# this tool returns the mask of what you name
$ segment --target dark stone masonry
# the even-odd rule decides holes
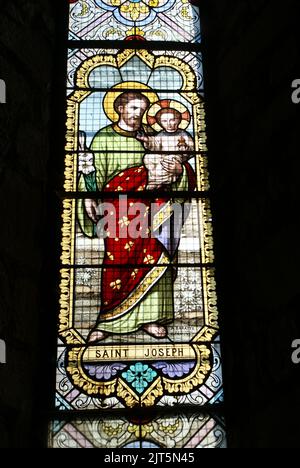
[[[300,251],[298,229],[300,164],[298,146],[300,105],[292,104],[292,81],[300,77],[297,1],[287,0],[281,3],[268,0],[211,0],[200,2],[203,9],[204,60],[207,98],[207,117],[219,302],[221,317],[224,361],[225,407],[230,448],[282,448],[299,446],[300,386],[300,367],[291,363],[291,342],[300,337],[299,304],[300,300],[299,275]],[[66,18],[60,3],[52,0],[15,0],[1,3],[0,26],[0,79],[6,83],[6,104],[0,104],[0,203],[1,223],[0,262],[0,337],[7,345],[7,365],[0,364],[0,448],[30,448],[46,446],[45,423],[54,385],[55,335],[57,304],[57,269],[59,257],[59,199],[57,194],[63,176],[64,82]]]

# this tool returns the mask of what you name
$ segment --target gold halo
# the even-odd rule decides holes
[[[114,107],[115,100],[124,92],[127,90],[132,91],[140,91],[141,89],[146,90],[151,90],[145,92],[141,91],[141,93],[148,98],[151,104],[158,101],[159,99],[156,93],[152,91],[150,87],[142,83],[138,82],[123,82],[112,87],[106,94],[103,101],[103,105],[104,111],[109,120],[110,120],[114,123],[118,122],[119,116],[115,110]],[[143,118],[143,123],[147,125],[146,111]]]
[[[191,120],[191,116],[190,112],[186,106],[180,102],[172,99],[163,99],[151,105],[147,113],[147,123],[157,132],[162,130],[162,126],[158,122],[156,117],[158,113],[163,109],[174,109],[178,111],[182,116],[182,120],[179,125],[179,129],[185,130],[189,125]]]

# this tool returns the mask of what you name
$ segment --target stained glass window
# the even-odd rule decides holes
[[[70,0],[69,39],[74,40],[128,40],[138,37],[150,41],[200,42],[201,38],[199,14],[199,9],[186,0],[94,0],[74,1]]]
[[[222,412],[223,392],[213,246],[212,215],[210,205],[199,9],[187,0],[70,0],[69,41],[66,92],[67,104],[65,178],[62,206],[62,245],[56,393],[56,419],[52,421],[49,436],[49,447],[109,447],[221,448],[226,445]]]

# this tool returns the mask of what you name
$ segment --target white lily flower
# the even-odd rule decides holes
[[[87,175],[95,171],[94,162],[94,158],[93,153],[80,153],[79,156],[79,172],[84,173],[82,174]]]

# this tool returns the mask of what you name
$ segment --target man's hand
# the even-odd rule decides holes
[[[89,218],[95,223],[98,223],[99,219],[98,210],[98,205],[96,201],[92,199],[85,199],[84,202],[85,209]]]
[[[170,176],[175,176],[176,180],[179,176],[181,176],[183,172],[183,168],[181,162],[179,162],[179,160],[175,158],[171,159],[173,160],[163,160],[161,163],[163,167]]]

